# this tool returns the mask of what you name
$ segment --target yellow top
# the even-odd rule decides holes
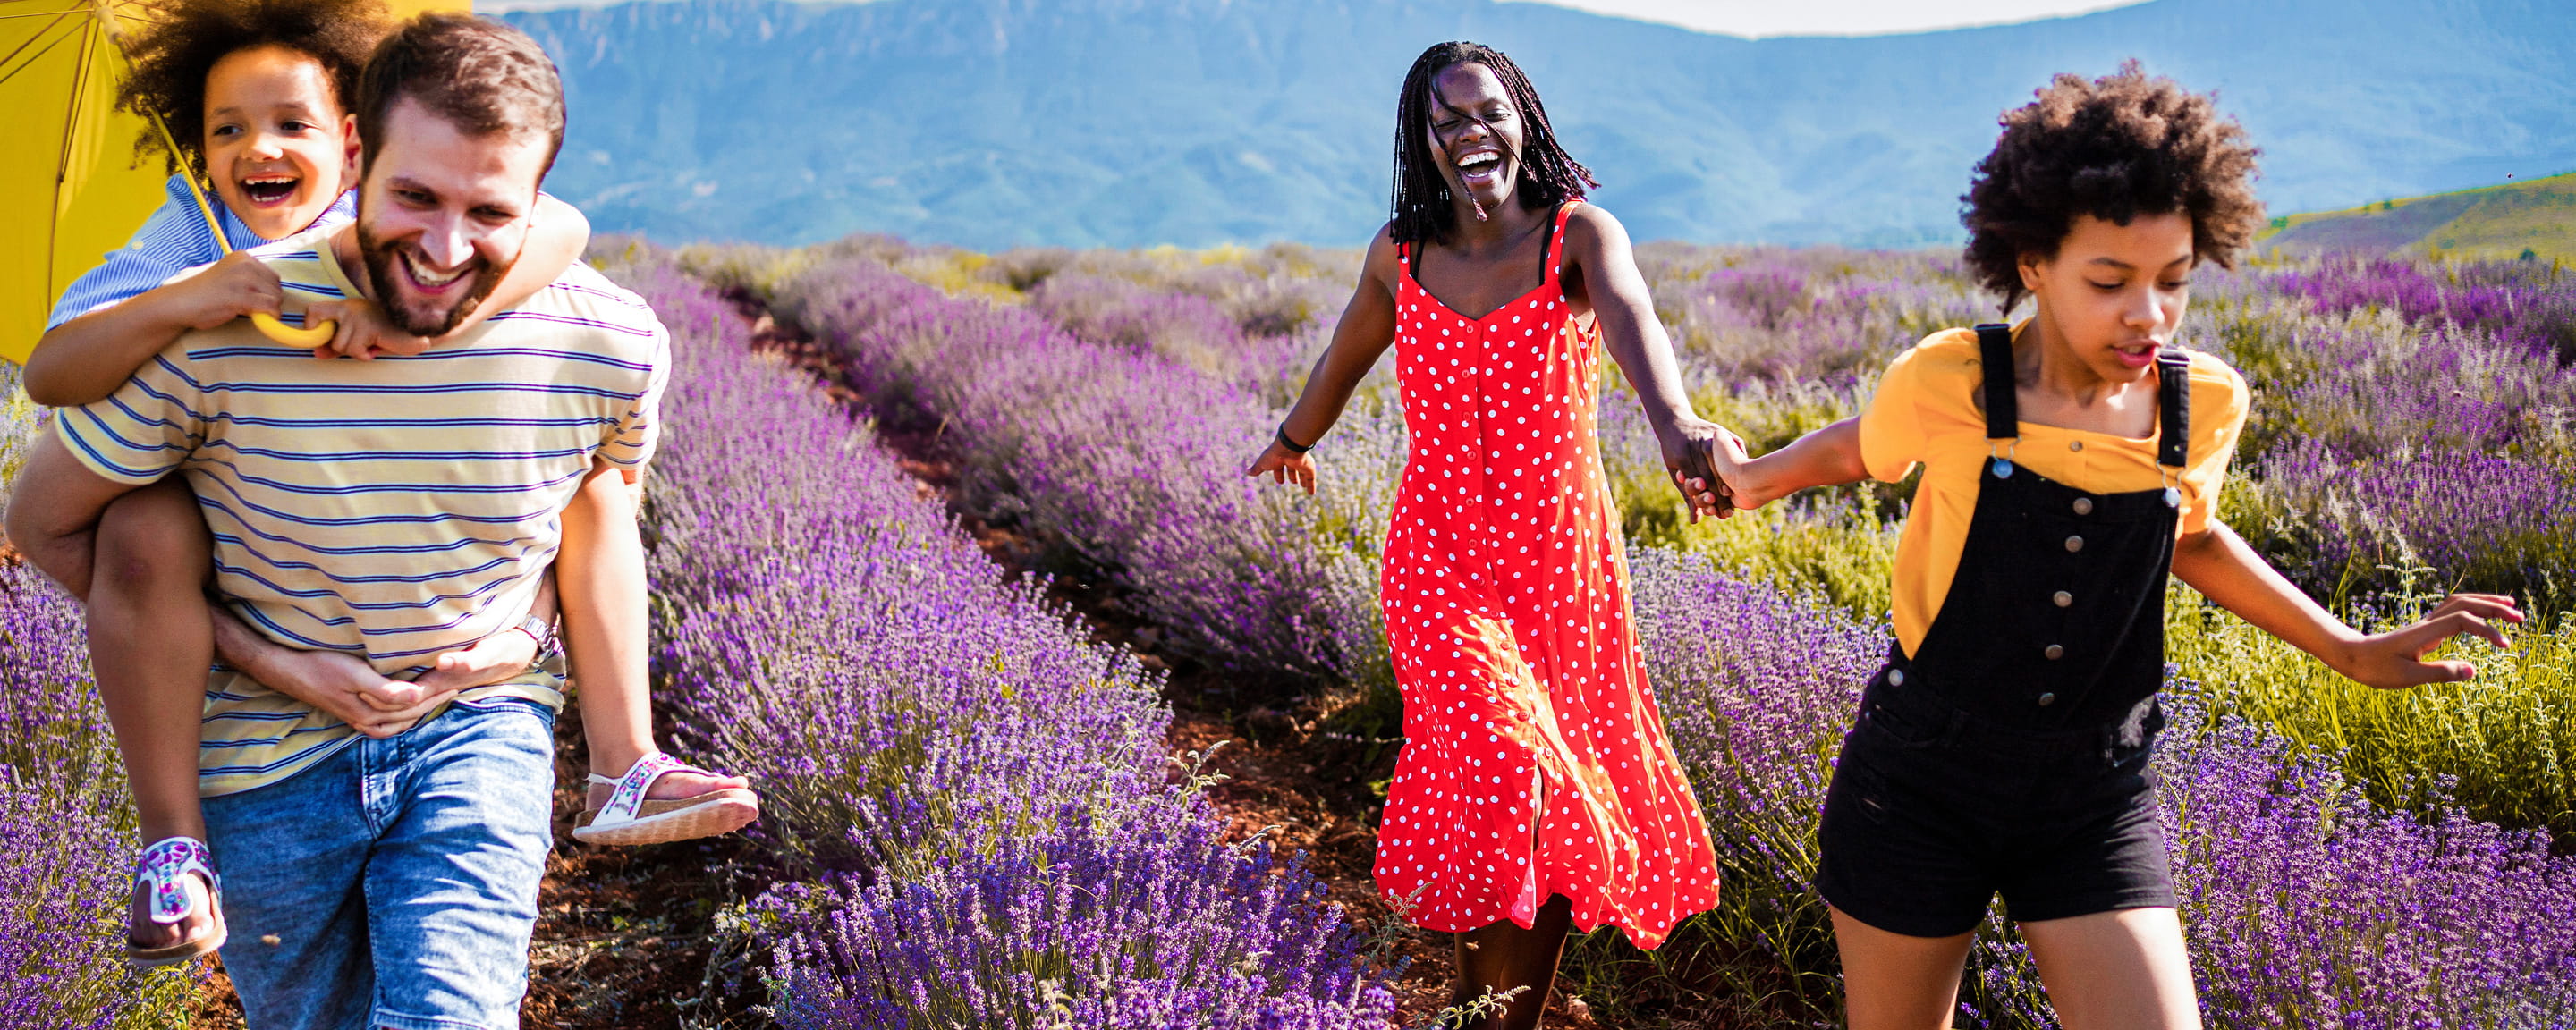
[[[1919,462],[1925,469],[1898,545],[1891,583],[1894,630],[1907,655],[1916,652],[1946,597],[1966,540],[1989,450],[1982,410],[1976,399],[1983,372],[1977,336],[1972,329],[1951,329],[1932,334],[1893,361],[1860,419],[1861,453],[1870,476],[1887,482],[1902,480]],[[2157,489],[2166,484],[2156,462],[2156,441],[2022,421],[2018,443],[2004,443],[2017,465],[2076,489],[2102,494]],[[2191,408],[2188,462],[2180,477],[2182,534],[2203,530],[2212,522],[2225,472],[2247,413],[2248,390],[2242,378],[2213,355],[2190,353]],[[2016,340],[2027,323],[2014,327]]]

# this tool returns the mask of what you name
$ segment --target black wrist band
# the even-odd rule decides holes
[[[1314,445],[1301,445],[1293,441],[1285,434],[1284,424],[1274,431],[1275,440],[1279,445],[1296,454],[1304,454],[1312,450]]]

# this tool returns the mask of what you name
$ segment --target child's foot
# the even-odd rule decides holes
[[[747,778],[722,774],[681,764],[666,754],[657,751],[639,760],[619,780],[593,774],[588,790],[586,810],[575,820],[574,837],[587,843],[611,845],[647,844],[718,835],[739,830],[757,818],[760,803]]]
[[[130,898],[127,958],[139,968],[182,962],[216,950],[224,943],[227,933],[214,889],[211,855],[203,843],[187,836],[162,839],[146,849],[138,862],[135,888]]]

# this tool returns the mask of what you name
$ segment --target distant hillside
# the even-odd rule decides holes
[[[2542,259],[2576,259],[2576,172],[2546,178],[2421,197],[2387,200],[2350,209],[2300,214],[2274,220],[2274,230],[2260,242],[2264,250],[2298,253],[2420,254],[2474,258],[2515,258],[2527,253]]]
[[[1535,4],[1461,0],[884,0],[869,3],[669,0],[611,7],[507,13],[558,57],[571,94],[570,138],[549,187],[584,208],[601,230],[802,244],[866,230],[987,249],[1016,245],[1127,246],[1285,240],[1353,246],[1384,220],[1395,92],[1408,63],[1428,43],[1465,37],[1503,47],[1530,71],[1566,144],[1605,184],[1596,197],[1642,239],[1908,246],[1951,242],[1971,164],[1992,142],[1995,116],[2061,70],[2100,75],[2131,55],[2197,89],[2216,88],[2266,151],[2263,194],[2275,210],[2305,210],[2454,189],[2576,166],[2576,91],[2567,87],[2576,27],[2564,0],[2164,0],[2073,18],[1908,36],[1742,40]]]

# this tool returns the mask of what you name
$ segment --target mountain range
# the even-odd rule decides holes
[[[1386,217],[1396,90],[1414,55],[1438,40],[1471,39],[1501,48],[1526,69],[1566,147],[1603,182],[1594,197],[1642,239],[1902,247],[1956,242],[1958,201],[2003,109],[2023,102],[2054,73],[2106,74],[2126,58],[2218,96],[2264,150],[2262,194],[2276,212],[2340,206],[2576,169],[2576,22],[2564,0],[2166,0],[2041,22],[1896,36],[1741,39],[1533,4],[1467,0],[883,0],[865,3],[762,0],[652,0],[615,6],[504,13],[546,46],[564,72],[572,121],[548,189],[582,207],[598,228],[669,240],[728,239],[799,245],[866,230],[970,247],[1203,245],[1278,240],[1356,246]]]

